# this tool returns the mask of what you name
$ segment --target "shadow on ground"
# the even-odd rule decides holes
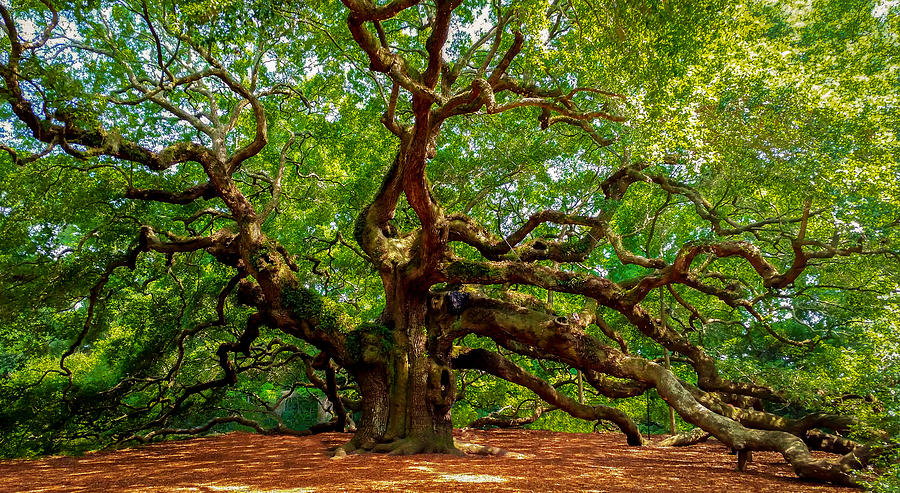
[[[714,441],[685,448],[629,447],[621,434],[571,434],[533,430],[457,431],[458,436],[465,441],[501,447],[516,453],[506,457],[455,457],[430,454],[407,457],[392,457],[370,454],[331,459],[329,450],[347,441],[351,435],[332,433],[304,437],[264,436],[242,433],[232,433],[214,437],[162,443],[137,448],[87,454],[81,457],[55,457],[36,460],[0,461],[0,492],[107,492],[118,491],[151,492],[198,492],[427,491],[593,491],[612,492],[647,491],[671,493],[680,492],[770,491],[782,493],[819,491],[838,492],[855,490],[808,483],[798,480],[778,453],[757,453],[745,473],[735,471],[736,459],[722,444]]]

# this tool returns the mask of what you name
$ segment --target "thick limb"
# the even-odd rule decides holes
[[[558,409],[555,407],[549,407],[539,406],[529,415],[520,417],[514,416],[504,416],[493,413],[483,417],[475,419],[466,426],[468,428],[486,428],[490,427],[505,428],[512,428],[521,427],[533,423],[539,418],[547,412]]]
[[[546,402],[563,410],[573,416],[578,418],[592,421],[605,420],[614,422],[626,436],[629,445],[643,445],[643,439],[635,423],[623,412],[616,408],[602,405],[592,406],[581,404],[576,400],[561,393],[551,385],[543,380],[532,375],[511,361],[496,353],[482,349],[463,349],[457,353],[453,360],[454,367],[481,370],[532,390]]]
[[[763,411],[735,406],[724,402],[714,394],[705,392],[690,384],[682,381],[682,386],[689,391],[698,402],[717,413],[731,418],[749,427],[765,430],[783,431],[804,438],[810,430],[822,427],[846,431],[858,421],[850,416],[816,413],[807,415],[800,418],[787,418]]]
[[[609,307],[623,315],[645,335],[672,351],[688,356],[697,373],[700,384],[705,389],[753,396],[778,401],[784,398],[765,386],[735,382],[721,378],[714,361],[702,348],[691,343],[687,338],[671,329],[663,326],[640,305],[623,286],[600,276],[520,262],[505,261],[501,262],[481,262],[451,258],[443,266],[442,281],[465,284],[527,284],[558,292],[584,295],[597,301],[599,305]],[[673,271],[671,267],[659,271],[663,277],[669,276]]]
[[[656,445],[665,447],[674,446],[678,447],[683,446],[687,446],[706,441],[710,438],[711,434],[700,428],[693,428],[690,431],[674,435],[667,438],[656,443]]]
[[[858,458],[849,454],[836,461],[814,459],[802,439],[787,432],[750,429],[730,418],[719,414],[702,405],[671,371],[643,358],[624,354],[581,331],[573,330],[546,314],[508,305],[500,306],[493,300],[477,299],[457,318],[445,319],[444,323],[461,326],[493,339],[502,345],[508,340],[524,342],[555,356],[575,367],[595,370],[616,376],[645,382],[656,388],[660,395],[686,421],[710,433],[724,443],[739,451],[766,450],[780,452],[801,477],[842,484],[854,484],[851,466],[857,464]]]

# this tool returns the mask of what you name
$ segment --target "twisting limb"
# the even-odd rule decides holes
[[[645,383],[631,379],[612,378],[608,375],[591,369],[582,369],[581,373],[590,386],[599,394],[612,399],[618,399],[638,396],[643,394],[650,387]],[[551,360],[565,363],[553,354],[549,354],[536,348],[514,340],[509,340],[504,343],[504,347],[515,353],[537,360]],[[458,337],[467,333],[463,330],[458,332],[451,332],[450,334]],[[518,305],[522,308],[520,303],[513,302],[509,304]]]
[[[196,144],[185,142],[176,143],[156,152],[120,137],[110,138],[109,134],[101,129],[86,130],[75,127],[68,116],[59,112],[54,116],[65,125],[54,124],[49,118],[41,118],[34,112],[32,103],[27,100],[19,84],[21,70],[19,64],[25,50],[32,51],[42,46],[43,42],[34,44],[22,43],[15,23],[9,11],[4,5],[0,4],[0,15],[4,22],[7,37],[12,48],[6,65],[0,66],[0,74],[3,78],[4,87],[0,89],[11,106],[13,112],[29,129],[33,137],[39,141],[49,144],[59,143],[67,153],[83,158],[82,153],[73,149],[70,144],[79,144],[88,147],[92,155],[106,155],[145,165],[151,170],[164,170],[178,163],[189,161],[199,162],[212,156],[209,150]],[[58,19],[54,13],[54,19],[45,29],[44,37],[48,38],[55,27]]]
[[[389,3],[393,7],[384,9],[368,8],[363,1],[345,0],[344,4],[350,11],[347,21],[351,33],[356,42],[369,58],[372,69],[389,75],[396,83],[413,94],[431,102],[442,101],[442,96],[422,83],[420,75],[412,72],[404,58],[394,53],[364,26],[364,22],[386,20],[417,2],[396,1]]]
[[[170,241],[164,242],[159,239],[152,227],[144,225],[141,229],[141,238],[143,243],[147,249],[163,253],[170,253],[189,252],[204,249],[209,249],[222,242],[224,238],[229,237],[231,234],[218,232],[212,236],[206,236],[182,238],[170,233],[167,235]]]
[[[763,411],[735,406],[725,402],[714,394],[705,392],[686,382],[682,382],[682,386],[689,391],[696,400],[711,410],[721,415],[731,418],[744,425],[756,429],[782,431],[804,438],[811,429],[824,427],[839,431],[846,431],[857,422],[856,418],[844,415],[834,415],[819,413],[810,414],[796,419],[782,417]]]
[[[386,110],[382,117],[381,121],[392,133],[398,137],[402,137],[409,132],[409,129],[401,126],[396,118],[396,109],[399,96],[400,84],[393,82],[390,97],[387,105]]]
[[[515,12],[511,9],[507,10],[506,14],[502,13],[500,2],[491,2],[498,19],[497,27],[492,44],[488,52],[483,61],[479,66],[476,73],[475,78],[482,78],[490,64],[492,64],[502,42],[505,25],[509,22]]]
[[[694,428],[689,431],[671,436],[655,443],[656,446],[665,447],[678,447],[694,445],[694,444],[707,441],[712,435],[701,428]]]
[[[581,370],[582,375],[588,383],[598,394],[615,399],[639,396],[643,394],[649,386],[645,383],[632,379],[616,379],[608,376],[597,371],[588,369],[589,370]]]
[[[558,211],[546,210],[532,215],[526,223],[505,238],[497,236],[469,217],[462,214],[455,214],[448,217],[450,241],[460,241],[476,248],[486,259],[493,260],[514,259],[525,262],[541,260],[553,260],[559,262],[577,262],[585,260],[597,245],[605,232],[605,222],[602,218],[566,214]],[[576,225],[590,227],[581,238],[564,241],[537,239],[522,243],[529,234],[538,226],[545,223],[553,223],[563,225]]]
[[[453,359],[453,365],[457,368],[474,369],[481,370],[506,380],[523,386],[534,392],[546,402],[561,409],[574,417],[591,421],[605,420],[614,422],[626,436],[629,445],[642,445],[643,441],[641,434],[634,422],[623,412],[617,408],[601,405],[591,406],[583,404],[563,394],[546,382],[532,375],[516,364],[496,353],[482,349],[460,349]]]
[[[837,255],[843,256],[861,252],[861,248],[841,249],[835,248],[805,253],[801,245],[810,243],[801,236],[794,240],[795,260],[791,268],[782,273],[765,259],[761,251],[750,243],[737,241],[685,245],[671,265],[660,266],[655,272],[635,279],[617,283],[587,274],[577,274],[539,266],[525,266],[518,262],[478,262],[451,258],[445,268],[446,278],[449,282],[486,284],[523,283],[538,286],[551,290],[585,295],[596,299],[600,304],[617,310],[646,335],[670,350],[682,353],[692,361],[702,386],[707,389],[758,396],[776,400],[784,399],[765,387],[723,381],[719,376],[713,360],[701,349],[670,329],[660,327],[639,305],[652,289],[660,286],[681,283],[717,295],[730,304],[752,307],[730,293],[696,282],[691,267],[692,260],[703,253],[713,258],[743,257],[763,279],[764,285],[771,287],[782,287],[796,278],[804,269],[810,258],[826,258]],[[624,180],[626,190],[633,177],[624,171],[619,178],[609,180],[609,189],[624,193],[624,188],[613,185],[619,179]],[[470,233],[470,242],[476,242],[479,237]],[[784,342],[793,342],[781,337]],[[812,343],[797,342],[802,345]]]
[[[707,221],[715,233],[720,236],[736,236],[743,233],[759,231],[770,225],[779,224],[805,223],[810,214],[809,203],[806,204],[803,216],[790,218],[778,217],[766,219],[749,224],[741,225],[726,216],[722,216],[717,210],[715,206],[706,199],[694,188],[684,183],[680,183],[665,176],[645,174],[641,167],[627,166],[620,170],[627,175],[631,181],[642,181],[655,183],[668,193],[683,196],[693,203],[698,216]],[[812,211],[813,216],[825,210]],[[722,221],[731,227],[722,227]]]
[[[239,273],[229,280],[219,293],[215,309],[217,316],[217,320],[210,320],[198,323],[181,331],[177,337],[175,343],[177,354],[174,364],[170,367],[165,376],[160,378],[154,377],[144,380],[148,383],[159,383],[164,384],[166,390],[171,389],[176,383],[175,379],[181,370],[185,356],[185,343],[187,339],[207,329],[218,326],[224,326],[226,322],[224,309],[227,297],[231,295],[237,284],[246,274]],[[129,377],[121,381],[113,387],[100,393],[105,396],[119,396],[129,385],[139,382],[136,378]],[[152,406],[154,399],[147,407]]]
[[[227,283],[217,297],[216,309],[217,319],[198,323],[181,331],[177,338],[175,345],[178,352],[176,360],[163,377],[153,377],[139,378],[131,377],[124,379],[113,387],[99,394],[114,403],[104,407],[110,410],[119,407],[124,407],[128,410],[118,419],[124,419],[144,413],[149,413],[158,407],[162,409],[169,400],[168,394],[177,384],[177,378],[181,370],[185,356],[185,341],[203,331],[216,326],[224,326],[226,322],[224,311],[225,301],[244,274],[239,273]],[[129,392],[146,392],[152,386],[156,386],[155,395],[141,407],[130,406],[122,400]],[[160,416],[144,428],[165,423],[169,416],[179,409],[181,401],[177,401],[167,410],[162,410]],[[129,387],[136,385],[134,389]]]
[[[617,343],[621,351],[626,354],[629,354],[629,350],[626,342],[622,336],[616,331],[603,319],[597,316],[594,322],[601,330],[605,336]]]
[[[257,422],[241,416],[232,415],[234,416],[216,417],[211,419],[205,423],[191,428],[161,428],[150,432],[144,435],[133,435],[122,441],[126,441],[136,440],[142,443],[150,443],[154,438],[171,435],[197,435],[208,431],[219,424],[234,423],[251,428],[261,435],[272,435],[277,434],[299,436],[306,436],[313,434],[332,430],[326,429],[318,429],[319,427],[314,427],[307,430],[297,431],[286,427],[281,423],[276,424],[273,428],[267,429]]]
[[[811,429],[806,432],[802,437],[805,443],[813,450],[819,450],[842,455],[851,453],[865,446],[844,437],[823,432],[819,430]]]
[[[293,144],[296,136],[292,133],[290,137],[283,147],[281,151],[278,171],[272,183],[272,196],[270,200],[263,209],[259,216],[259,221],[264,224],[271,213],[277,208],[281,193],[283,176],[285,167],[287,152]]]
[[[443,93],[448,94],[464,69],[468,68],[470,60],[481,47],[492,38],[497,38],[496,34],[502,32],[511,16],[512,11],[511,9],[505,14],[500,16],[497,22],[489,29],[464,52],[453,65],[452,68],[446,69],[442,74],[441,84]],[[485,68],[491,61],[490,57],[486,57],[484,64]],[[483,73],[483,69],[480,74],[476,75],[476,78],[482,77]]]
[[[474,420],[465,426],[468,428],[487,428],[491,427],[504,428],[515,428],[534,423],[539,418],[548,412],[558,409],[552,406],[551,407],[537,406],[531,414],[523,417],[511,416],[502,416],[492,413],[488,415]]]
[[[745,394],[781,402],[785,399],[769,388],[758,385],[729,381],[721,378],[713,359],[686,338],[669,327],[664,327],[638,304],[642,297],[634,298],[634,289],[630,292],[624,291],[620,285],[605,278],[583,273],[565,271],[555,268],[516,262],[480,262],[451,258],[442,268],[442,281],[463,284],[527,284],[558,292],[580,294],[594,299],[599,304],[616,310],[645,335],[672,351],[680,353],[690,358],[703,388],[731,393]],[[562,316],[560,325],[568,325],[568,320]],[[671,276],[673,271],[666,268],[665,275]]]
[[[38,160],[48,155],[51,151],[55,149],[57,143],[56,140],[49,142],[45,149],[36,154],[33,154],[26,157],[20,157],[16,150],[6,145],[0,144],[0,150],[7,152],[10,156],[15,166],[21,166]]]
[[[299,352],[301,358],[304,364],[305,375],[311,384],[323,392],[332,406],[333,413],[335,417],[334,428],[337,431],[344,431],[347,421],[347,412],[344,404],[344,400],[339,396],[335,375],[337,370],[326,353],[321,353],[315,358],[303,352]],[[323,370],[327,377],[324,381],[316,374],[314,370]]]
[[[402,188],[399,178],[399,163],[400,157],[399,152],[386,173],[379,190],[369,205],[362,209],[356,220],[354,227],[354,238],[363,251],[378,264],[390,263],[390,259],[384,258],[384,252],[389,252],[388,247],[394,234],[390,221],[394,216],[397,203],[402,192]]]
[[[813,458],[803,440],[790,433],[746,428],[736,421],[716,413],[700,404],[671,372],[663,367],[639,357],[626,355],[582,332],[572,328],[547,315],[485,298],[475,298],[460,316],[445,316],[440,323],[458,325],[495,340],[502,345],[510,341],[523,341],[574,366],[641,381],[654,386],[662,397],[687,421],[709,432],[738,451],[771,450],[780,452],[801,477],[843,484],[856,484],[850,469],[859,464],[859,456],[849,454],[836,461]]]
[[[66,359],[78,350],[91,328],[97,304],[102,291],[116,269],[120,267],[126,267],[131,270],[135,270],[138,256],[148,249],[143,231],[137,244],[119,260],[109,264],[98,280],[90,290],[88,298],[87,313],[80,332],[76,338],[60,358],[59,366],[68,381],[67,385],[63,392],[63,399],[67,402],[67,407],[71,406],[66,394],[74,387],[73,373],[65,364]]]
[[[262,317],[258,314],[254,314],[249,317],[247,325],[237,341],[220,344],[216,352],[218,366],[223,372],[222,376],[209,380],[182,387],[176,397],[159,401],[165,405],[153,420],[142,424],[139,429],[147,429],[165,425],[169,419],[189,406],[189,399],[196,395],[203,395],[204,392],[232,385],[236,382],[239,375],[250,370],[264,370],[289,364],[300,357],[302,351],[293,346],[282,344],[276,339],[265,348],[253,347],[252,343],[259,335],[260,321]],[[253,361],[248,364],[235,364],[229,355],[242,353]],[[289,353],[288,357],[279,363],[275,358],[282,353]],[[174,382],[175,370],[166,379],[170,382]],[[123,440],[138,439],[135,435]],[[165,390],[171,389],[174,385],[170,383]],[[282,427],[274,429],[280,432]]]

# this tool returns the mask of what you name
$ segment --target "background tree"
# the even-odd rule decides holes
[[[4,29],[2,68],[4,150],[2,202],[3,391],[8,427],[3,449],[18,453],[202,431],[229,421],[267,432],[292,430],[278,410],[304,386],[333,406],[335,419],[320,428],[345,429],[357,409],[356,435],[337,453],[366,450],[397,453],[479,451],[453,440],[451,410],[460,394],[481,406],[476,374],[488,374],[515,384],[575,418],[614,423],[634,446],[643,442],[628,406],[612,402],[654,390],[684,419],[740,451],[779,450],[802,477],[845,483],[875,449],[825,432],[843,432],[871,413],[863,438],[887,437],[895,423],[878,419],[885,405],[896,409],[898,164],[896,138],[896,6],[821,2],[798,8],[749,2],[588,3],[415,1],[280,4],[221,1],[51,3],[46,1],[0,5]],[[586,403],[572,397],[572,369],[590,386]],[[842,454],[833,460],[812,459],[810,445]],[[660,363],[665,350],[674,356],[671,371]],[[657,308],[669,306],[665,324]]]

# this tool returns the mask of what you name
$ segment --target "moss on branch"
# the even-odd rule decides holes
[[[465,260],[458,260],[448,264],[446,271],[449,276],[454,279],[481,278],[487,278],[492,276],[498,274],[498,270],[480,262]]]
[[[354,330],[349,333],[346,340],[346,348],[353,359],[360,362],[369,363],[373,363],[384,358],[390,353],[393,348],[394,344],[393,332],[390,328],[382,324],[371,322],[367,322],[360,325]]]

